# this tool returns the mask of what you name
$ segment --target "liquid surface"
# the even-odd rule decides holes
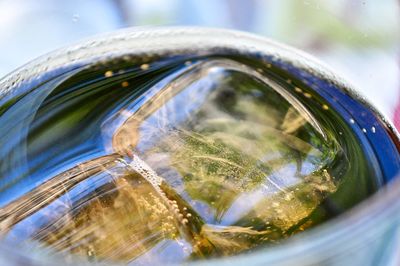
[[[293,79],[290,73],[269,64],[260,65],[249,58],[237,56],[216,57],[169,57],[144,61],[140,58],[117,59],[107,64],[83,66],[60,74],[56,77],[17,95],[0,107],[0,208],[0,232],[3,239],[18,244],[29,243],[67,257],[78,257],[85,260],[127,262],[134,264],[178,262],[239,254],[277,244],[289,237],[336,216],[368,196],[378,188],[379,176],[369,165],[369,161],[349,127],[328,104],[300,80]]]

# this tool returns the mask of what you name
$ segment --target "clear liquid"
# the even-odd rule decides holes
[[[234,255],[277,244],[283,240],[340,214],[378,189],[379,175],[369,166],[368,159],[350,128],[325,101],[303,83],[283,70],[270,65],[261,65],[250,58],[232,55],[223,57],[169,57],[147,60],[140,58],[117,59],[107,63],[90,65],[63,72],[57,77],[20,93],[0,107],[0,153],[2,160],[0,164],[0,233],[5,240],[18,244],[28,243],[66,257],[79,257],[85,260],[143,263],[167,263]]]

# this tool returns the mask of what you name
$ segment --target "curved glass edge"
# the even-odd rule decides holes
[[[361,143],[371,146],[374,154],[376,154],[381,169],[385,178],[385,183],[392,181],[398,174],[400,170],[400,166],[399,141],[395,142],[392,132],[387,126],[385,122],[376,110],[371,110],[371,105],[355,100],[350,94],[343,91],[333,83],[328,80],[317,77],[310,74],[306,71],[294,67],[286,62],[281,62],[280,67],[286,69],[297,78],[302,79],[316,92],[326,100],[341,116],[354,131]]]

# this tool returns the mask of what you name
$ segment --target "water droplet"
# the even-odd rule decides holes
[[[149,64],[143,64],[139,67],[143,70],[148,70],[150,66]]]
[[[73,14],[72,19],[72,20],[74,23],[78,22],[80,18],[79,14]]]
[[[300,88],[296,87],[295,86],[295,91],[299,93],[302,93],[302,90]]]
[[[109,70],[105,72],[104,75],[104,76],[108,78],[113,76],[113,71]]]

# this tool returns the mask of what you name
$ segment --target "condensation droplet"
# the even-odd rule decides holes
[[[73,13],[72,20],[74,23],[79,21],[80,17],[79,14],[74,14]]]
[[[109,70],[105,72],[104,75],[104,76],[108,78],[108,77],[112,77],[113,75],[113,71]]]
[[[148,70],[150,66],[149,64],[143,64],[140,66],[141,70]]]

